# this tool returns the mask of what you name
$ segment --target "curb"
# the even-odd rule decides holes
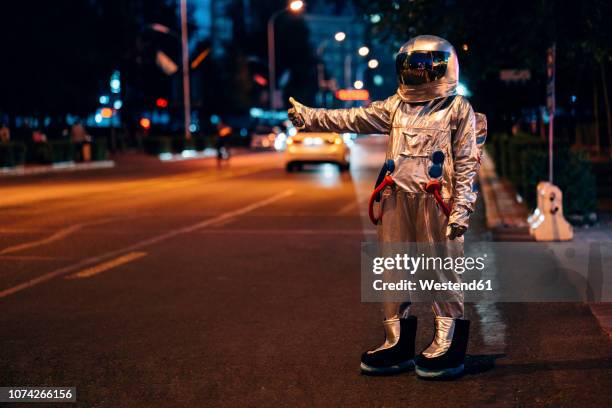
[[[612,302],[600,302],[598,303],[590,303],[589,306],[591,311],[595,317],[604,332],[612,339]]]
[[[479,175],[482,193],[485,204],[486,222],[487,228],[492,231],[494,241],[534,241],[529,234],[528,225],[526,221],[527,215],[526,206],[515,199],[516,195],[512,187],[507,183],[498,178],[494,164],[489,156],[484,152],[482,160],[482,164]],[[612,303],[607,302],[587,303],[593,315],[604,332],[612,339]]]
[[[486,227],[492,231],[494,241],[531,241],[533,240],[529,233],[527,221],[528,212],[524,203],[517,201],[517,195],[513,188],[506,182],[500,179],[497,175],[493,161],[485,151],[482,157],[482,163],[479,174],[480,185],[485,205]]]
[[[68,172],[111,168],[115,167],[115,162],[111,160],[105,160],[101,161],[97,161],[84,163],[64,162],[54,163],[49,165],[17,166],[13,168],[0,168],[0,177],[14,177],[61,172]]]

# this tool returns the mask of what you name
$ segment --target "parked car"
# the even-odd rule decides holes
[[[300,132],[287,139],[287,148],[285,154],[286,171],[290,172],[302,169],[304,164],[332,163],[337,165],[341,171],[348,170],[350,165],[350,149],[344,140],[342,136],[336,133],[316,133]]]

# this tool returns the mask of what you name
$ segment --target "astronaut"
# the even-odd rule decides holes
[[[381,203],[382,221],[377,225],[379,243],[457,243],[461,246],[477,197],[473,186],[479,165],[482,144],[486,135],[486,122],[483,115],[475,114],[469,102],[457,93],[459,66],[456,52],[451,44],[443,38],[427,35],[414,37],[401,47],[396,58],[396,68],[399,85],[396,93],[383,101],[375,101],[368,107],[345,109],[316,109],[307,107],[290,98],[293,107],[289,111],[289,117],[297,128],[306,131],[348,132],[367,134],[390,134],[385,160],[393,160],[394,168],[391,175],[395,186],[383,189]],[[410,314],[410,302],[387,302],[383,304],[385,339],[383,344],[364,353],[361,360],[361,371],[366,374],[392,374],[414,368],[419,377],[436,378],[457,376],[463,372],[469,332],[469,321],[464,318],[463,292],[454,292],[441,301],[434,301],[432,306],[435,317],[435,335],[430,345],[415,358],[416,317]],[[441,187],[440,194],[450,211],[448,216],[442,212],[434,197],[424,189],[430,180],[436,180]]]

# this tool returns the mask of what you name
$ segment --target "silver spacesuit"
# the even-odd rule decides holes
[[[390,174],[396,187],[383,190],[381,203],[382,221],[378,226],[378,238],[381,243],[430,242],[443,243],[452,240],[462,240],[477,198],[473,185],[479,167],[481,144],[477,142],[476,119],[470,103],[457,93],[459,70],[457,55],[452,45],[442,38],[431,36],[418,36],[405,43],[398,52],[396,63],[399,86],[396,93],[385,100],[373,102],[369,107],[345,109],[315,109],[306,107],[292,100],[293,107],[289,115],[299,127],[308,131],[319,131],[390,134],[386,158],[394,161],[396,169]],[[463,293],[457,292],[451,295],[452,301],[434,302],[433,307],[436,318],[437,336],[423,355],[436,357],[448,350],[452,339],[455,319],[463,318]],[[384,303],[386,342],[373,352],[392,347],[399,341],[400,318],[409,316],[407,304]],[[452,207],[449,218],[442,212],[433,196],[425,191],[425,186],[432,178],[440,181],[442,199]]]

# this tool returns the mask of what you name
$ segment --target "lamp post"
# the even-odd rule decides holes
[[[295,13],[300,12],[304,7],[304,2],[300,0],[291,0],[288,4],[286,8],[274,12],[269,19],[267,25],[268,49],[268,60],[269,82],[269,91],[270,109],[273,110],[277,108],[276,87],[275,53],[275,43],[274,24],[277,17],[283,13],[289,11]]]
[[[165,34],[170,35],[181,41],[182,67],[182,78],[183,96],[184,114],[185,140],[191,140],[191,132],[189,128],[191,123],[190,83],[189,72],[189,56],[188,43],[187,20],[187,0],[180,0],[181,30],[181,34],[180,36],[168,27],[162,24],[156,23],[149,25],[150,29]]]
[[[181,0],[180,6],[181,22],[181,33],[182,55],[182,66],[183,91],[184,113],[185,139],[187,141],[191,140],[191,130],[190,132],[191,116],[190,89],[189,66],[188,36],[187,27],[187,0]]]

